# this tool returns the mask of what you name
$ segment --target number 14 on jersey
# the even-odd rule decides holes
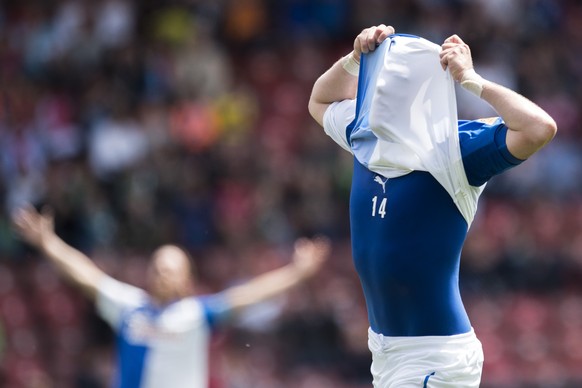
[[[376,217],[376,215],[378,215],[382,218],[384,218],[386,214],[386,208],[387,198],[385,197],[381,198],[380,202],[378,204],[378,196],[374,196],[372,199],[372,217]]]

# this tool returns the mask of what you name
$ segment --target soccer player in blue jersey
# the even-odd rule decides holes
[[[450,37],[440,46],[416,36],[395,33],[393,27],[382,25],[364,29],[355,39],[352,52],[339,60],[315,82],[309,104],[309,112],[331,138],[355,157],[350,202],[350,218],[353,260],[363,288],[369,317],[369,347],[372,354],[371,371],[375,387],[479,387],[483,361],[482,347],[475,334],[462,302],[459,287],[459,269],[462,246],[476,211],[478,198],[489,178],[521,163],[551,140],[557,131],[555,121],[536,104],[512,90],[484,79],[474,71],[469,47],[456,34]],[[457,120],[454,82],[491,105],[500,117],[468,121]]]
[[[299,239],[295,244],[292,263],[259,276],[247,282],[211,296],[199,297],[192,296],[193,281],[188,256],[182,249],[173,245],[162,246],[153,253],[148,270],[148,291],[117,281],[103,272],[85,255],[67,244],[55,234],[52,217],[47,213],[40,213],[31,207],[25,207],[16,212],[13,218],[15,229],[24,240],[41,251],[57,268],[62,274],[85,292],[96,304],[98,313],[111,325],[117,335],[117,375],[114,388],[203,388],[208,386],[208,352],[209,338],[213,327],[241,309],[283,292],[314,274],[329,254],[330,246],[326,239]]]

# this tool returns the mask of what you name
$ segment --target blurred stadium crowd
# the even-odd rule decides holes
[[[221,331],[212,346],[212,388],[339,387],[370,387],[367,322],[363,296],[351,263],[347,206],[352,158],[334,145],[308,115],[307,102],[314,79],[350,48],[354,37],[362,28],[382,22],[437,42],[456,32],[471,46],[477,70],[486,77],[524,93],[552,114],[560,127],[556,140],[529,161],[489,183],[463,253],[461,283],[467,309],[485,350],[484,387],[582,387],[582,36],[582,2],[575,0],[104,0],[2,1],[0,6],[0,386],[33,388],[106,387],[114,369],[112,334],[80,294],[61,281],[51,267],[11,235],[9,212],[21,203],[49,204],[55,209],[58,233],[68,242],[92,256],[109,273],[132,284],[143,285],[145,261],[153,248],[168,241],[184,245],[195,257],[202,294],[219,291],[237,281],[282,265],[289,257],[291,242],[299,235],[326,234],[334,240],[333,258],[315,279],[284,297],[252,309],[232,326]],[[458,90],[460,118],[486,117],[494,114],[476,98]]]

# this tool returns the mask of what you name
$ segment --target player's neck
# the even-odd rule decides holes
[[[180,292],[176,291],[176,292],[170,294],[162,295],[150,294],[150,299],[151,297],[152,304],[158,307],[164,307],[187,297],[191,294],[187,292]]]

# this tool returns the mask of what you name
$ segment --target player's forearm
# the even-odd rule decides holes
[[[95,298],[98,285],[104,274],[87,256],[67,244],[56,235],[46,238],[38,249],[52,262],[62,276],[84,291],[90,298]]]
[[[322,125],[323,114],[325,110],[331,103],[348,99],[355,99],[357,91],[358,78],[347,71],[343,66],[347,60],[345,56],[339,60],[329,69],[322,75],[318,78],[313,87],[309,102],[309,110],[312,116]]]
[[[346,57],[342,57],[316,81],[313,88],[312,97],[313,100],[320,103],[330,103],[347,99],[353,99],[356,97],[358,78],[350,73],[344,68],[344,64],[346,61]]]
[[[552,137],[555,131],[555,125],[554,121],[544,110],[527,98],[505,87],[492,82],[485,82],[481,97],[491,105],[499,114],[503,119],[506,124],[511,130],[520,131],[538,132],[545,137]]]
[[[226,295],[229,305],[235,310],[237,310],[266,300],[282,293],[295,286],[312,275],[312,272],[307,272],[298,268],[293,263],[259,276],[245,284],[240,286],[234,287],[226,291]]]

